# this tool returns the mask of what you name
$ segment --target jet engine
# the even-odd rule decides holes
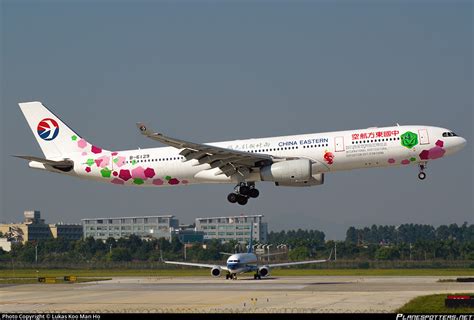
[[[214,266],[211,270],[211,275],[214,277],[219,277],[221,274],[221,268],[218,266]]]
[[[274,163],[270,165],[262,167],[260,171],[260,174],[262,181],[272,181],[282,183],[291,183],[307,181],[312,178],[312,174],[311,161],[307,159],[298,159],[294,160],[288,160]]]
[[[270,274],[270,270],[269,266],[263,266],[259,268],[258,272],[261,277],[265,277],[269,275]]]

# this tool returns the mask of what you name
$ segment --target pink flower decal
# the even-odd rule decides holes
[[[119,176],[122,180],[127,181],[132,177],[129,170],[122,170],[124,169],[120,170]]]
[[[170,179],[168,182],[170,185],[175,185],[179,184],[179,180],[175,178]]]
[[[444,142],[440,140],[437,140],[436,144],[435,142],[436,146],[443,148],[442,147],[444,146]]]
[[[125,182],[117,178],[113,178],[115,179],[111,180],[111,183],[116,184],[123,185],[124,183]]]
[[[155,179],[154,181],[153,179],[153,184],[156,185],[158,185],[159,186],[164,184],[164,181],[160,179]]]
[[[391,158],[389,160],[388,158],[388,163],[393,164],[395,163],[395,159]]]
[[[88,174],[89,173],[91,172],[91,168],[90,167],[86,167],[85,170]]]
[[[136,179],[137,178],[142,179],[146,179],[145,173],[144,172],[144,168],[140,166],[132,170],[132,178]]]
[[[446,152],[444,148],[440,147],[440,144],[437,143],[440,142],[443,144],[443,142],[439,140],[436,142],[436,146],[428,150],[423,150],[419,155],[421,160],[436,159],[443,157],[445,153]]]
[[[107,156],[103,156],[101,157],[96,159],[95,162],[97,166],[103,168],[110,164],[110,158]]]
[[[116,165],[119,167],[123,166],[125,163],[126,158],[121,156],[120,155],[117,159],[116,157]]]
[[[406,165],[410,163],[410,160],[406,159],[402,160],[401,163],[402,165]]]
[[[145,168],[144,174],[146,178],[153,178],[155,176],[155,172],[153,168],[147,168],[146,170]]]
[[[102,152],[102,149],[98,147],[94,146],[91,147],[91,152],[95,154],[98,154]]]
[[[80,139],[77,143],[78,147],[82,149],[86,147],[87,145],[87,141],[83,139]]]

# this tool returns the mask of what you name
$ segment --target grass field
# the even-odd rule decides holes
[[[444,301],[448,294],[433,294],[435,295],[430,295],[418,297],[413,299],[396,311],[398,313],[451,313],[466,314],[470,314],[474,313],[474,308],[446,308]],[[455,295],[471,295],[474,293],[474,289],[472,293],[452,293]]]
[[[80,277],[106,277],[129,276],[148,276],[152,277],[165,276],[210,276],[210,270],[199,268],[184,268],[182,269],[156,269],[152,270],[122,269],[41,269],[37,270],[33,269],[0,270],[0,279],[3,278],[48,277],[62,277],[68,275],[74,275]],[[451,276],[455,277],[460,276],[474,276],[474,269],[276,269],[271,271],[271,274],[275,276],[444,276],[442,277]]]

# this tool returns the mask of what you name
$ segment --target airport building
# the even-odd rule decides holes
[[[250,238],[251,224],[253,224],[253,241],[257,242],[266,243],[268,231],[267,223],[262,221],[264,216],[262,215],[241,215],[239,216],[217,217],[197,218],[195,221],[196,231],[200,231],[204,232],[204,239],[206,240],[217,239],[223,242],[227,242],[231,240],[235,240],[241,243],[247,243]]]
[[[46,224],[44,219],[41,219],[40,211],[35,210],[33,211],[24,211],[24,223],[16,223],[0,224],[0,231],[9,241],[25,243],[28,241],[34,241],[45,240],[53,238],[64,238],[70,240],[78,240],[82,238],[82,226],[79,224],[65,224],[61,223],[57,224]]]
[[[138,236],[141,238],[164,238],[171,240],[172,234],[174,230],[179,228],[179,221],[172,215],[162,215],[158,216],[145,216],[125,217],[82,219],[82,222],[84,238],[91,237],[98,239],[106,240],[110,237],[116,239],[127,237],[133,234]]]

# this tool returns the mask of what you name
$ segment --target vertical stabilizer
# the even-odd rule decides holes
[[[28,123],[42,151],[47,159],[64,158],[71,154],[79,152],[91,152],[89,144],[72,130],[55,115],[50,111],[40,102],[26,102],[24,103],[19,103],[20,108]],[[98,150],[99,148],[91,146]]]
[[[248,253],[252,253],[253,251],[253,222],[251,222],[250,233],[250,237],[249,244]]]

